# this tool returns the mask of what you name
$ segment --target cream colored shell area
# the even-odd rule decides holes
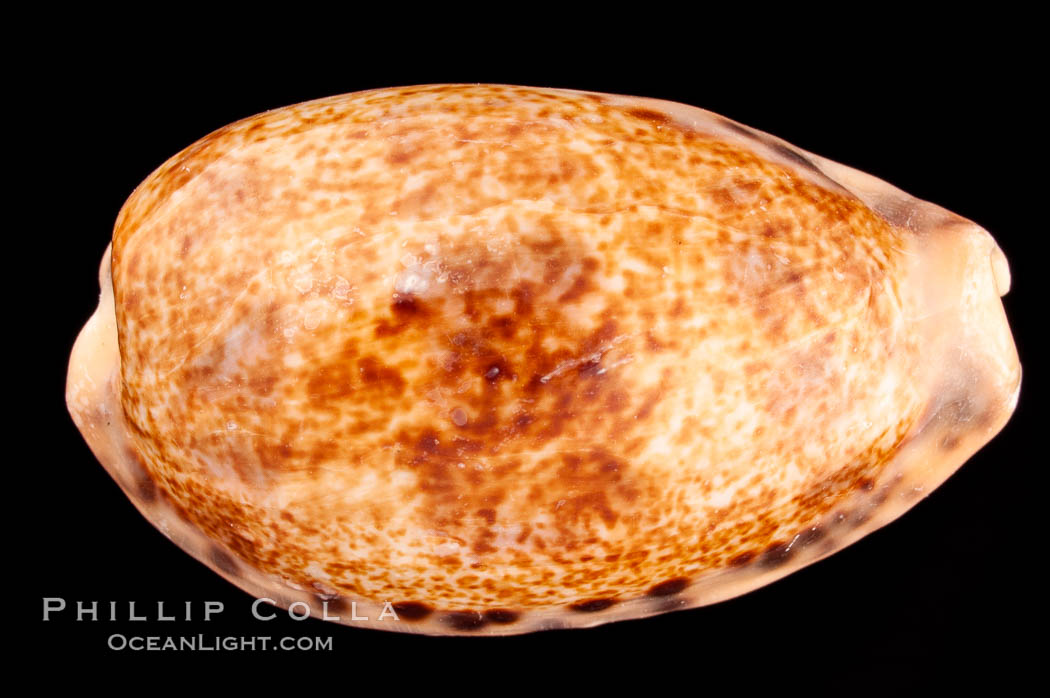
[[[102,301],[73,348],[67,394],[70,411],[96,456],[146,517],[179,545],[247,592],[286,605],[302,600],[319,616],[324,598],[356,601],[359,615],[376,619],[381,601],[421,601],[437,611],[419,622],[348,621],[374,628],[433,633],[459,632],[440,612],[507,608],[519,615],[513,623],[490,622],[468,631],[499,634],[595,624],[711,603],[747,592],[829,554],[899,516],[940,483],[1001,428],[1016,404],[1020,369],[1000,301],[1009,286],[1008,266],[991,236],[972,223],[861,173],[798,150],[816,169],[785,156],[774,138],[738,127],[706,111],[665,102],[602,95],[607,105],[649,109],[695,131],[749,150],[795,177],[856,198],[888,221],[887,232],[857,241],[848,257],[867,260],[846,279],[822,239],[763,246],[764,258],[691,255],[632,240],[630,232],[659,219],[701,250],[714,250],[720,227],[703,192],[663,188],[660,200],[634,197],[603,165],[610,148],[556,116],[522,116],[552,147],[586,151],[595,169],[580,183],[548,183],[545,198],[522,198],[495,177],[477,179],[470,202],[415,196],[436,175],[455,181],[455,160],[441,173],[380,156],[383,139],[366,139],[356,169],[375,186],[355,197],[327,192],[323,175],[304,171],[316,132],[300,143],[245,142],[159,201],[124,243],[115,266],[119,303],[137,290],[136,312],[115,311],[108,254],[101,271]],[[367,338],[374,312],[398,293],[448,295],[448,259],[469,267],[476,256],[508,262],[506,283],[543,278],[541,262],[516,251],[521,234],[549,226],[585,232],[571,258],[598,258],[597,289],[565,307],[564,320],[587,335],[628,283],[641,291],[642,305],[618,305],[617,328],[596,350],[604,368],[631,390],[630,405],[657,390],[661,399],[642,421],[643,447],[630,456],[630,468],[655,487],[613,525],[581,522],[592,550],[645,550],[651,563],[604,578],[591,563],[517,543],[520,526],[542,524],[558,501],[535,507],[513,492],[500,502],[495,550],[481,555],[463,547],[470,531],[437,530],[428,519],[416,474],[400,465],[378,432],[312,466],[275,470],[250,460],[236,469],[223,454],[268,435],[253,413],[310,414],[305,384],[314,359],[336,352],[335,339]],[[708,556],[685,554],[694,540],[732,529],[718,517],[731,503],[760,499],[785,522],[784,541],[818,525],[829,533],[776,566],[725,564],[743,542],[730,539]],[[848,495],[828,516],[855,515],[855,526],[791,516],[792,499],[872,449],[889,454],[868,491]],[[191,523],[171,501],[201,490],[246,513],[237,535],[280,562],[271,570],[254,569]],[[773,297],[785,322],[782,335],[766,335],[745,294],[780,259],[804,272],[806,303],[823,318],[817,325],[791,310],[791,296]],[[585,435],[572,433],[532,450],[522,442],[463,466],[487,468],[510,456],[528,462],[596,446]],[[456,419],[457,394],[437,389],[398,401],[396,420]],[[382,360],[400,367],[407,386],[424,385],[441,347],[424,344],[393,348]],[[240,398],[267,400],[228,387],[276,365],[281,406],[249,403],[232,418],[221,408]],[[204,360],[213,369],[198,401],[189,404],[185,372]],[[464,559],[476,584],[461,587],[437,562],[453,553]],[[186,248],[180,217],[192,203],[195,230],[207,231],[206,245]],[[478,143],[471,158],[502,167],[504,142]],[[319,442],[340,426],[338,417],[309,423],[299,434]],[[682,577],[690,583],[673,596],[645,595],[652,584]],[[275,301],[284,309],[264,332],[250,322]],[[593,598],[615,598],[617,603],[591,614],[568,606]],[[290,529],[281,512],[311,516],[312,533]],[[149,179],[121,216],[126,223],[149,195]],[[395,136],[411,152],[413,133],[442,131],[439,123]],[[691,288],[687,314],[672,318],[667,310]],[[326,562],[334,555],[355,565],[340,578]],[[358,95],[302,105],[291,118]],[[306,193],[281,190],[275,180],[314,184]],[[398,128],[396,109],[383,115],[358,115]],[[619,205],[596,205],[594,193],[603,187]],[[510,598],[487,593],[498,584],[513,586]],[[144,497],[149,481],[168,494]],[[582,103],[584,93],[548,91]],[[651,352],[651,338],[676,349]],[[744,290],[743,304],[723,302]],[[350,454],[355,469],[337,467]]]

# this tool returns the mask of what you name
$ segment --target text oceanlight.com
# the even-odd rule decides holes
[[[285,636],[276,638],[268,636],[210,636],[201,634],[186,636],[146,636],[115,634],[109,636],[107,643],[109,649],[119,651],[265,651],[270,650],[293,651],[331,651],[333,647],[333,637],[299,637]]]

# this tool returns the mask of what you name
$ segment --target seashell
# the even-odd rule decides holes
[[[368,627],[435,634],[513,634],[555,627],[581,627],[717,602],[758,588],[831,554],[901,515],[936,487],[1003,427],[1016,405],[1021,372],[1000,298],[1011,284],[1007,261],[991,236],[976,224],[873,178],[701,109],[665,101],[563,90],[491,85],[437,85],[365,91],[271,111],[222,128],[170,159],[137,188],[121,211],[100,271],[101,301],[71,352],[67,392],[68,409],[95,454],[145,517],[191,555],[254,596]]]

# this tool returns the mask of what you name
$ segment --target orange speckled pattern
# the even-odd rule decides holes
[[[103,300],[73,349],[67,391],[70,412],[97,456],[148,519],[183,548],[252,594],[334,615],[339,608],[394,608],[399,620],[366,626],[424,633],[506,633],[589,625],[711,603],[757,588],[839,549],[908,510],[1002,428],[1016,404],[1021,371],[999,298],[1010,285],[1007,263],[990,235],[974,224],[870,177],[694,107],[648,99],[501,85],[435,85],[358,92],[267,112],[216,131],[169,160],[134,192],[119,216],[102,272]]]

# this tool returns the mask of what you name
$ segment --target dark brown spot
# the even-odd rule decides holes
[[[157,490],[151,475],[136,451],[131,448],[125,449],[126,457],[130,464],[137,494],[143,503],[150,503],[156,500],[157,494]]]
[[[391,308],[394,313],[399,316],[413,316],[422,314],[424,309],[414,296],[407,294],[395,294],[392,303]]]
[[[148,504],[154,502],[157,497],[157,489],[149,474],[144,473],[136,478],[136,487],[139,498],[143,503]]]
[[[238,565],[235,559],[219,547],[213,546],[210,552],[210,556],[211,560],[216,567],[223,572],[232,575],[238,574],[239,570]]]
[[[660,126],[668,124],[671,120],[668,115],[650,109],[640,108],[629,109],[627,113],[636,118],[651,122]]]
[[[508,624],[516,622],[520,616],[517,612],[506,609],[492,609],[484,612],[484,619],[490,622],[500,624]]]
[[[418,602],[400,602],[392,604],[392,607],[400,619],[411,621],[420,621],[432,614],[433,609],[424,603]]]
[[[535,421],[535,417],[527,413],[522,413],[517,416],[514,421],[515,430],[524,430]]]
[[[648,590],[647,595],[657,597],[670,596],[678,593],[684,590],[689,585],[689,580],[685,578],[675,578],[658,584],[652,587]]]
[[[753,561],[756,555],[753,551],[746,551],[735,556],[729,560],[729,565],[732,567],[741,567]]]
[[[459,611],[448,613],[442,617],[442,622],[455,630],[464,631],[475,631],[480,629],[486,625],[487,621],[481,613],[474,611]]]
[[[583,613],[589,613],[598,612],[609,608],[617,603],[616,599],[604,598],[592,599],[573,604],[569,607],[575,611]]]
[[[727,119],[723,119],[721,123],[727,129],[749,138],[755,138],[755,133],[748,128]]]
[[[771,568],[779,566],[787,562],[793,557],[794,553],[793,541],[773,545],[766,550],[760,558],[759,563],[762,567]]]
[[[807,529],[799,534],[794,547],[799,548],[803,548],[816,542],[823,538],[825,534],[824,528],[818,525]]]
[[[767,141],[767,145],[778,155],[794,164],[809,170],[817,171],[818,169],[810,160],[794,149],[783,144],[771,141]]]

